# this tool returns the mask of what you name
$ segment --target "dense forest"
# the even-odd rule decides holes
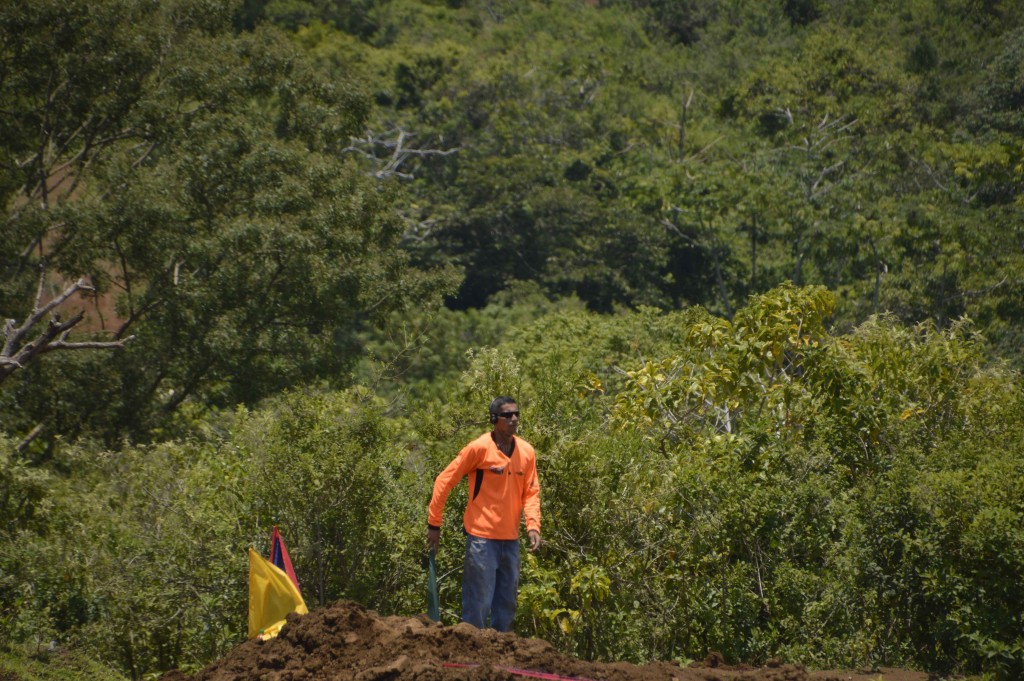
[[[486,429],[486,403],[499,393],[518,397],[524,435],[538,450],[546,547],[525,558],[516,630],[589,660],[690,660],[716,649],[733,661],[795,660],[817,667],[896,665],[1003,680],[1024,678],[1024,68],[1024,6],[1008,0],[11,0],[0,6],[0,540],[0,668],[64,649],[93,677],[144,679],[168,668],[196,669],[245,638],[246,546],[264,547],[271,525],[281,526],[310,606],[350,597],[383,613],[424,612],[423,531],[432,478],[464,443]],[[442,617],[457,621],[461,564],[458,499],[451,499],[439,556]]]

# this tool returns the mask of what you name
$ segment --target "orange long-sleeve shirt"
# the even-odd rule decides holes
[[[525,515],[527,529],[540,531],[540,491],[534,447],[516,436],[511,458],[500,452],[489,431],[469,443],[435,479],[432,496],[428,509],[428,525],[437,528],[441,526],[443,509],[450,493],[463,477],[468,477],[469,499],[464,515],[464,530],[475,536],[491,539],[509,540],[518,538],[520,519]]]

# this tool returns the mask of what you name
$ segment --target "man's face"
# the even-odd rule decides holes
[[[497,434],[503,436],[511,436],[516,434],[519,421],[518,413],[520,408],[514,403],[508,403],[499,408],[497,413],[498,417],[495,422],[494,429]]]

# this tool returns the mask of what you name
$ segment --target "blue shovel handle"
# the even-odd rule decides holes
[[[440,622],[439,599],[437,585],[437,577],[436,558],[435,551],[430,549],[428,559],[428,617],[435,622]]]

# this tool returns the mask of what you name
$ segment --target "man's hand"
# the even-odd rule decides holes
[[[426,542],[428,550],[432,551],[436,553],[438,551],[440,544],[440,529],[438,529],[427,527]]]
[[[540,532],[536,530],[529,530],[528,533],[529,545],[528,550],[531,552],[536,552],[539,548],[541,544],[541,539]]]

